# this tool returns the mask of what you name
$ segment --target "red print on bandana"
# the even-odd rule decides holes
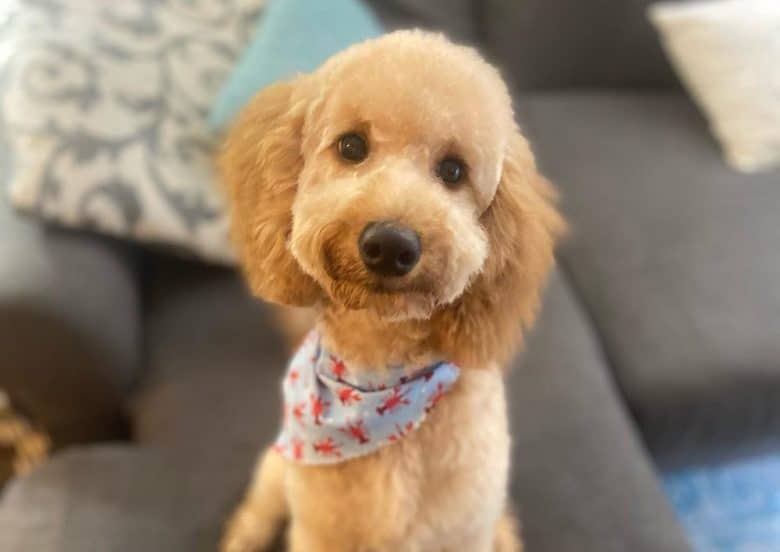
[[[344,362],[336,358],[331,355],[331,371],[338,381],[342,381],[346,373],[346,366]]]
[[[295,404],[292,408],[292,414],[294,418],[295,418],[297,422],[302,423],[305,415],[306,402],[301,402]]]
[[[367,431],[362,420],[355,423],[349,424],[344,428],[343,427],[341,431],[347,435],[347,436],[360,444],[366,444],[370,442]]]
[[[322,440],[314,443],[313,445],[314,451],[323,456],[330,456],[341,457],[341,453],[338,449],[342,446],[337,444],[333,440],[330,436]]]
[[[408,391],[402,392],[400,386],[396,386],[383,402],[376,410],[378,414],[383,415],[388,412],[392,412],[397,408],[405,405],[409,405],[411,403],[404,397]]]
[[[369,454],[381,447],[396,443],[418,428],[430,411],[445,397],[447,392],[456,382],[459,372],[457,366],[444,362],[416,367],[394,366],[370,367],[362,366],[351,369],[350,365],[323,347],[317,334],[313,332],[304,342],[291,362],[283,382],[283,425],[273,449],[288,460],[304,464],[332,464]]]
[[[342,387],[338,392],[338,396],[341,404],[346,405],[350,405],[360,401],[361,397],[359,393],[354,389],[350,387]]]

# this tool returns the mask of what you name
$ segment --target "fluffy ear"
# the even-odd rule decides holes
[[[288,241],[292,227],[291,207],[295,196],[299,174],[302,168],[301,135],[306,104],[301,86],[306,76],[292,81],[273,85],[260,92],[243,111],[230,131],[218,161],[221,176],[230,200],[232,224],[231,233],[250,287],[254,294],[269,301],[290,305],[305,306],[313,304],[321,294],[319,286],[303,271],[288,249]]]
[[[555,240],[565,232],[565,223],[556,208],[556,194],[551,184],[538,173],[527,141],[517,132],[509,143],[502,170],[502,176],[492,203],[482,216],[481,221],[489,240],[489,253],[483,270],[466,291],[461,299],[443,313],[445,318],[439,326],[444,333],[442,346],[449,351],[455,351],[459,361],[465,365],[478,367],[490,362],[505,363],[521,341],[523,329],[531,325],[535,318],[546,279],[554,263]]]

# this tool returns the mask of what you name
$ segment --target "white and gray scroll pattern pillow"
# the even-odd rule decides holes
[[[209,106],[248,38],[262,0],[31,0],[14,2],[0,21],[0,54],[7,53],[0,82],[2,104],[0,125],[11,162],[3,170],[14,206],[71,227],[86,227],[115,235],[177,246],[217,261],[230,262],[233,256],[227,241],[227,219],[213,169],[214,138],[205,123]]]

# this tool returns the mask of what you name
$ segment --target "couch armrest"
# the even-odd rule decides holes
[[[4,388],[17,409],[48,431],[56,444],[120,436],[122,430],[121,399],[133,380],[138,363],[139,337],[139,296],[132,256],[126,248],[104,239],[51,229],[12,211],[0,187],[0,388]]]
[[[508,393],[514,441],[512,494],[519,507],[528,550],[558,552],[577,552],[595,550],[602,552],[679,552],[689,550],[685,537],[664,495],[651,463],[612,381],[597,341],[575,297],[562,276],[558,274],[552,280],[539,321],[511,375]]]

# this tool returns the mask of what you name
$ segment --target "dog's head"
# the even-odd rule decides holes
[[[509,94],[498,73],[471,49],[454,45],[439,35],[404,30],[355,46],[333,57],[314,73],[272,86],[257,95],[232,129],[219,164],[233,205],[233,235],[253,292],[270,301],[303,306],[322,300],[351,309],[371,309],[386,319],[428,318],[468,293],[482,302],[498,300],[497,286],[510,287],[526,303],[533,302],[552,259],[553,236],[562,224],[550,202],[551,190],[537,173],[529,148],[515,127]]]

